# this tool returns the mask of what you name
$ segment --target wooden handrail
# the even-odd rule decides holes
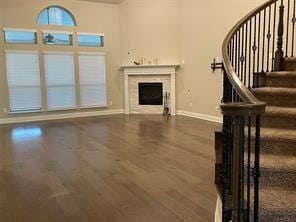
[[[227,35],[223,43],[222,49],[222,53],[224,64],[224,69],[227,76],[232,86],[241,98],[245,104],[243,106],[241,103],[223,104],[221,106],[222,113],[226,115],[232,113],[236,110],[241,113],[246,113],[242,110],[248,109],[247,113],[264,113],[266,104],[263,102],[258,100],[253,94],[243,83],[239,78],[231,63],[230,59],[228,55],[228,47],[231,40],[234,36],[239,30],[245,24],[256,15],[273,4],[279,0],[269,0],[269,1],[258,7],[249,13],[238,22],[231,30]]]

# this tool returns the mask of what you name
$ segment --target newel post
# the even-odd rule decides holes
[[[279,8],[279,17],[278,32],[277,49],[275,53],[274,70],[277,71],[282,71],[284,67],[284,60],[283,43],[284,23],[284,7],[283,0],[281,0],[281,4]]]

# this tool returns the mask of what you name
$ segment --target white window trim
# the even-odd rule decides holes
[[[73,35],[73,32],[69,31],[54,30],[42,30],[40,31],[44,34],[66,34]]]
[[[43,55],[48,54],[53,54],[68,55],[74,55],[74,52],[72,51],[43,51],[42,53]]]
[[[104,52],[78,52],[78,55],[102,55],[106,56],[106,53]]]
[[[90,106],[92,105],[88,106],[81,106],[78,108],[83,109],[88,109],[103,108],[107,108],[108,106],[108,104],[103,104],[105,105],[96,105]]]
[[[33,50],[4,50],[5,53],[26,53],[39,54],[39,51]]]
[[[16,28],[3,28],[4,33],[6,31],[21,32],[32,32],[36,33],[39,32],[35,29],[30,29]]]
[[[63,107],[59,108],[54,108],[50,109],[52,108],[48,108],[47,107],[46,112],[52,112],[65,111],[74,110],[78,110],[78,107],[76,106],[72,106],[74,107],[70,107],[62,108]]]
[[[77,32],[77,35],[83,35],[96,36],[103,36],[104,38],[104,33],[95,33],[81,32]]]
[[[44,112],[44,109],[40,108],[42,109],[35,109],[23,111],[12,111],[9,109],[7,113],[10,115],[14,115],[15,113],[15,115],[19,114],[34,113],[40,113]]]

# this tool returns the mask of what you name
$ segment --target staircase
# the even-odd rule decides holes
[[[253,89],[252,91],[259,100],[264,101],[267,103],[266,112],[262,117],[261,122],[261,157],[260,166],[261,170],[260,185],[260,217],[262,222],[296,222],[296,59],[294,63],[287,66],[287,71],[282,71],[267,73],[265,79],[265,86]]]
[[[215,148],[216,152],[216,176],[215,180],[221,200],[223,222],[296,222],[296,56],[296,0],[266,0],[266,2],[252,11],[244,17],[230,30],[223,43],[222,49],[223,61],[222,68],[224,72],[223,83],[223,95],[221,109],[223,116],[223,132],[216,132]],[[215,62],[211,68],[216,69]]]

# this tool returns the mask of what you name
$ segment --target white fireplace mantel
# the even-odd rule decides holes
[[[130,114],[130,105],[129,84],[129,79],[133,76],[139,76],[143,75],[143,77],[148,75],[153,76],[160,76],[169,75],[170,77],[170,105],[171,115],[176,115],[176,97],[175,93],[176,85],[175,87],[176,81],[176,70],[179,65],[175,65],[171,64],[173,65],[138,65],[140,66],[132,65],[122,65],[121,68],[123,69],[124,73],[124,77],[125,99],[125,112],[126,114]]]

